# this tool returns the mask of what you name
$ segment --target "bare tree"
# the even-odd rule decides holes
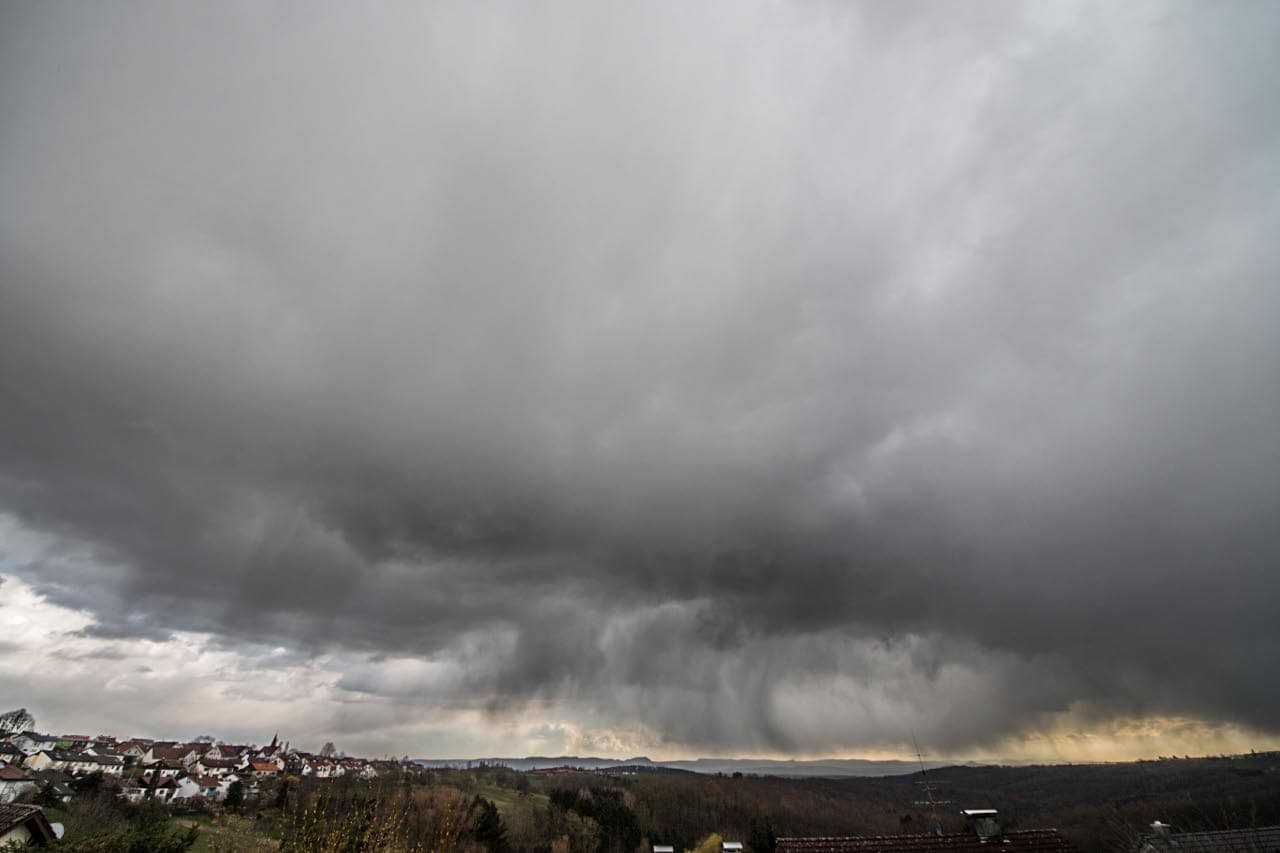
[[[0,714],[0,734],[11,734],[33,729],[35,725],[35,719],[24,707]]]
[[[334,756],[337,752],[336,748],[333,742],[326,742],[323,746],[320,752],[321,756],[330,757]]]

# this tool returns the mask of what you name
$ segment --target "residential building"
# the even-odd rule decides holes
[[[36,783],[31,775],[17,765],[11,764],[0,765],[0,804],[12,802],[23,794],[36,788]]]
[[[0,804],[0,849],[10,845],[42,845],[56,839],[56,834],[40,807],[32,805],[9,804]]]

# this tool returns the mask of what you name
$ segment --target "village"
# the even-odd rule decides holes
[[[351,778],[366,780],[399,773],[405,766],[417,767],[406,760],[374,760],[338,755],[330,743],[319,755],[295,749],[275,735],[266,746],[223,743],[208,737],[186,742],[136,737],[121,739],[108,735],[53,735],[24,730],[0,738],[0,805],[39,793],[46,802],[68,803],[78,792],[109,790],[125,801],[155,800],[160,803],[232,803],[258,795],[263,786],[288,777],[323,779]]]

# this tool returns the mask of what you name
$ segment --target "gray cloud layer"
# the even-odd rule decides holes
[[[230,644],[271,641],[305,653],[331,648],[449,662],[450,678],[413,682],[353,669],[342,686],[415,703],[504,708],[553,697],[706,749],[820,751],[921,739],[946,750],[992,742],[1069,708],[1093,718],[1167,713],[1276,729],[1280,685],[1258,675],[1280,660],[1276,567],[1280,565],[1280,288],[1276,7],[1245,3],[1138,6],[584,4],[553,9],[471,4],[346,7],[8,4],[0,27],[0,509],[94,557],[44,555],[23,571],[57,601],[92,610],[104,638],[208,630]]]

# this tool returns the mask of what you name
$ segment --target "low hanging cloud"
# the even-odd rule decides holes
[[[53,605],[89,615],[77,634],[105,660],[120,643],[170,643],[195,632],[234,656],[280,647],[299,668],[322,658],[341,671],[306,688],[336,730],[391,731],[444,711],[500,728],[527,714],[576,743],[675,745],[693,750],[816,754],[921,744],[956,754],[1064,725],[1101,731],[1148,718],[1279,735],[1280,687],[1259,675],[1280,659],[1276,568],[1280,563],[1280,289],[1276,11],[1266,5],[1090,4],[1029,7],[796,4],[567,4],[554,10],[472,4],[286,7],[231,3],[205,7],[14,5],[0,13],[0,542],[0,565]],[[502,743],[546,743],[532,724]],[[420,740],[441,753],[473,741]]]

